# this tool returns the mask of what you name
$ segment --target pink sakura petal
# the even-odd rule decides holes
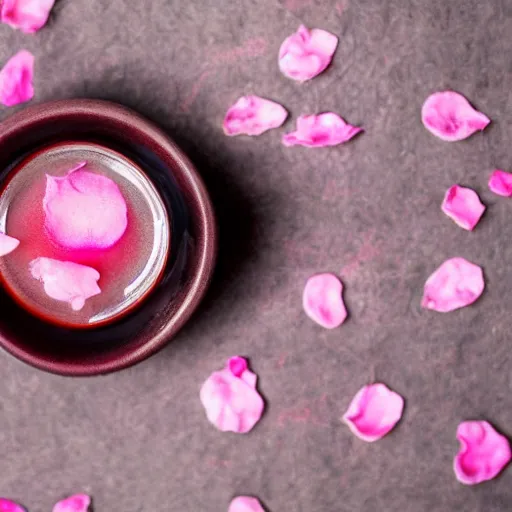
[[[257,376],[248,369],[246,360],[237,356],[230,359],[223,370],[214,372],[204,383],[200,392],[200,398],[206,412],[208,420],[221,431],[231,431],[237,433],[248,433],[259,420],[263,412],[264,406],[263,400],[256,389]]]
[[[26,510],[18,504],[10,500],[4,498],[0,498],[0,512],[26,512]]]
[[[323,327],[330,329],[338,327],[344,322],[347,316],[347,311],[342,298],[343,285],[339,279],[333,274],[326,273],[313,276],[308,279],[303,294],[303,308],[307,315],[314,321]]]
[[[100,273],[90,267],[72,262],[66,261],[61,261],[44,257],[40,257],[30,262],[30,271],[33,277],[43,283],[45,292],[50,297],[59,301],[68,302],[74,311],[78,311],[82,309],[87,299],[102,292],[97,283],[100,277]]]
[[[343,417],[343,421],[347,424],[352,432],[359,438],[367,442],[373,442],[379,440],[391,431],[401,418],[404,406],[404,400],[398,393],[391,391],[385,384],[378,383],[365,386],[355,395]]]
[[[12,106],[29,101],[33,98],[34,94],[33,84],[34,62],[34,56],[26,50],[22,50],[9,59],[0,72],[0,102],[6,106]]]
[[[228,512],[265,512],[263,508],[258,499],[252,497],[244,496],[240,496],[233,499],[229,507]]]
[[[88,512],[91,502],[90,497],[84,494],[78,494],[70,497],[55,504],[52,512]]]
[[[489,189],[496,194],[501,196],[508,197],[512,197],[512,174],[501,170],[496,169],[493,172],[489,180]]]
[[[459,141],[467,138],[477,131],[484,130],[491,120],[482,113],[474,109],[465,97],[458,93],[452,91],[436,92],[428,97],[424,103],[422,109],[422,120],[424,125],[432,134],[445,141]]]
[[[442,211],[458,225],[464,229],[471,231],[479,221],[486,208],[481,202],[476,192],[471,189],[457,185],[454,185],[447,190],[441,207]]]
[[[422,307],[440,312],[449,312],[469,305],[476,301],[483,292],[485,284],[482,269],[478,266],[465,260],[464,258],[457,257],[445,261],[427,280],[425,284],[423,298],[421,303]]]
[[[1,8],[0,13],[0,21],[9,25],[26,33],[34,33],[43,27],[47,22],[50,12],[54,5],[55,0],[3,0],[3,5],[0,1]]]
[[[242,135],[256,136],[261,134],[268,130],[279,127],[283,124],[289,114],[283,106],[275,102],[253,95],[240,97],[236,103],[229,108],[226,114],[223,125],[224,133],[229,136]]]
[[[16,249],[20,243],[18,239],[9,236],[3,233],[0,233],[0,256],[4,256],[10,253]]]
[[[495,478],[510,461],[512,456],[509,442],[507,438],[500,434],[486,421],[467,421],[459,424],[456,436],[460,443],[460,449],[454,460],[454,470],[457,478],[462,484],[473,485]]]
[[[305,26],[301,25],[296,32],[284,40],[279,51],[279,68],[284,75],[294,80],[302,82],[313,78],[320,74],[327,68],[331,61],[338,44],[338,38],[333,34],[324,30],[318,29],[308,30]]]
[[[334,146],[346,142],[362,131],[362,128],[353,126],[345,122],[341,117],[334,113],[329,112],[316,115],[308,115],[300,116],[297,120],[297,124],[296,131],[284,135],[282,141],[285,146],[292,146],[299,145],[307,147],[319,147]]]
[[[55,177],[47,175],[46,192],[43,201],[43,206],[45,213],[45,227],[51,239],[58,244],[69,249],[98,249],[111,247],[121,238],[127,227],[127,205],[119,188],[111,179],[101,175],[83,170],[86,163],[82,162],[63,177]]]

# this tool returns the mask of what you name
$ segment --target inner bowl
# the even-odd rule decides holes
[[[0,187],[4,188],[19,165],[50,147],[68,147],[81,145],[94,145],[120,155],[142,171],[157,191],[166,209],[169,222],[170,250],[163,269],[144,301],[137,301],[135,309],[116,321],[88,330],[77,330],[43,321],[22,308],[4,289],[0,289],[0,302],[3,313],[0,319],[0,345],[18,358],[38,368],[55,373],[69,375],[91,375],[115,371],[138,362],[154,353],[169,341],[190,317],[204,295],[213,273],[216,251],[216,230],[212,206],[202,181],[191,163],[164,132],[145,119],[127,108],[109,102],[94,100],[65,100],[30,107],[0,123]]]

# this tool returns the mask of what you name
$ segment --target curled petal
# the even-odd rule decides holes
[[[206,412],[208,420],[221,431],[231,431],[237,433],[248,433],[260,419],[264,408],[264,403],[256,388],[257,376],[248,369],[246,360],[237,356],[230,359],[223,370],[212,373],[202,386],[200,393],[200,398]]]
[[[254,136],[259,135],[268,130],[279,127],[283,124],[289,114],[283,106],[275,102],[254,95],[240,97],[236,103],[229,108],[225,117],[223,125],[224,133],[229,136],[242,135],[249,135]]]
[[[40,257],[30,262],[30,271],[32,276],[43,283],[45,292],[48,296],[56,300],[69,303],[74,311],[78,311],[82,309],[87,299],[102,292],[97,283],[100,277],[100,273],[90,267],[72,262]]]
[[[10,253],[16,249],[20,243],[18,239],[9,236],[3,233],[0,233],[0,256],[4,256]]]
[[[43,200],[43,206],[45,213],[45,228],[52,240],[63,247],[70,249],[99,249],[111,247],[121,238],[127,227],[127,206],[119,187],[111,179],[101,175],[83,170],[87,163],[83,162],[73,169],[65,177],[55,177],[47,175],[46,191]]]
[[[244,496],[240,496],[233,499],[229,507],[228,512],[265,512],[263,508],[258,499],[252,497]]]
[[[338,38],[333,34],[321,29],[316,29],[308,30],[305,26],[301,25],[296,32],[284,40],[279,51],[279,68],[284,75],[294,80],[302,82],[313,78],[320,74],[327,68],[331,61],[338,44]]]
[[[460,443],[460,449],[454,460],[454,469],[456,477],[462,484],[473,485],[495,478],[510,461],[512,456],[508,439],[499,433],[486,421],[467,421],[459,424],[456,437]]]
[[[425,127],[433,134],[439,138],[446,141],[459,141],[467,138],[477,131],[484,130],[491,120],[482,113],[474,109],[465,97],[458,93],[452,91],[436,92],[428,97],[424,103],[422,109],[422,120]]]
[[[9,25],[26,33],[32,33],[36,32],[46,24],[51,10],[54,6],[55,0],[3,0],[3,3],[0,3],[1,8],[0,13],[0,21]]]
[[[493,172],[489,180],[489,189],[496,194],[501,196],[508,197],[512,197],[512,174],[501,170],[496,169]]]
[[[306,284],[303,294],[303,307],[306,313],[310,318],[323,327],[330,329],[340,326],[345,320],[347,316],[347,311],[342,298],[343,285],[339,279],[333,274],[326,273],[316,275],[309,278]]]
[[[478,299],[483,292],[485,284],[482,269],[478,266],[460,257],[456,257],[445,261],[427,280],[425,284],[423,298],[421,303],[422,307],[440,312],[447,312],[470,305]]]
[[[290,146],[299,145],[307,147],[319,147],[334,146],[346,142],[362,131],[362,128],[353,126],[345,122],[341,117],[334,113],[330,112],[316,115],[306,115],[298,117],[296,131],[284,135],[282,141],[285,146]]]
[[[70,497],[55,504],[52,512],[88,512],[91,504],[91,500],[89,496],[84,494],[78,494]]]
[[[442,211],[454,221],[458,225],[464,229],[471,231],[479,221],[486,208],[481,202],[476,192],[471,189],[457,185],[454,185],[447,190],[441,207]]]
[[[26,50],[22,50],[9,59],[0,72],[0,102],[6,106],[12,106],[29,101],[33,98],[34,94],[33,82],[34,66],[34,56]]]
[[[391,431],[401,418],[404,406],[404,400],[398,393],[391,391],[385,384],[379,383],[365,386],[355,395],[342,419],[357,437],[367,442],[373,442],[379,440]]]
[[[26,512],[26,509],[21,506],[18,504],[10,500],[4,498],[0,498],[0,512]]]

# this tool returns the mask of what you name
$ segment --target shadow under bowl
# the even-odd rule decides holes
[[[30,107],[4,121],[0,126],[0,186],[22,160],[45,147],[65,141],[76,141],[100,144],[124,155],[143,169],[158,191],[165,205],[170,220],[171,248],[161,280],[148,297],[129,315],[114,323],[88,330],[70,329],[42,321],[21,308],[4,290],[0,288],[0,303],[2,310],[0,321],[0,345],[17,358],[39,369],[62,375],[85,376],[112,372],[132,365],[150,356],[168,343],[194,312],[205,293],[212,276],[216,255],[216,226],[212,206],[203,182],[189,160],[165,133],[135,112],[117,104],[96,100],[64,100]]]

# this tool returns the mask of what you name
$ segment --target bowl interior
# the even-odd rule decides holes
[[[22,159],[46,146],[70,140],[99,144],[123,154],[144,170],[159,192],[168,212],[171,224],[171,249],[161,281],[151,294],[138,308],[118,322],[91,330],[79,331],[45,323],[28,313],[16,304],[4,290],[0,288],[0,302],[3,313],[0,319],[0,344],[18,358],[39,368],[56,373],[70,375],[90,375],[117,370],[135,363],[150,355],[167,343],[189,318],[204,294],[211,278],[215,257],[216,241],[215,224],[211,204],[203,184],[190,162],[167,136],[151,123],[132,111],[116,104],[94,100],[68,100],[31,107],[8,119],[0,127],[0,182],[6,179],[10,172]]]

